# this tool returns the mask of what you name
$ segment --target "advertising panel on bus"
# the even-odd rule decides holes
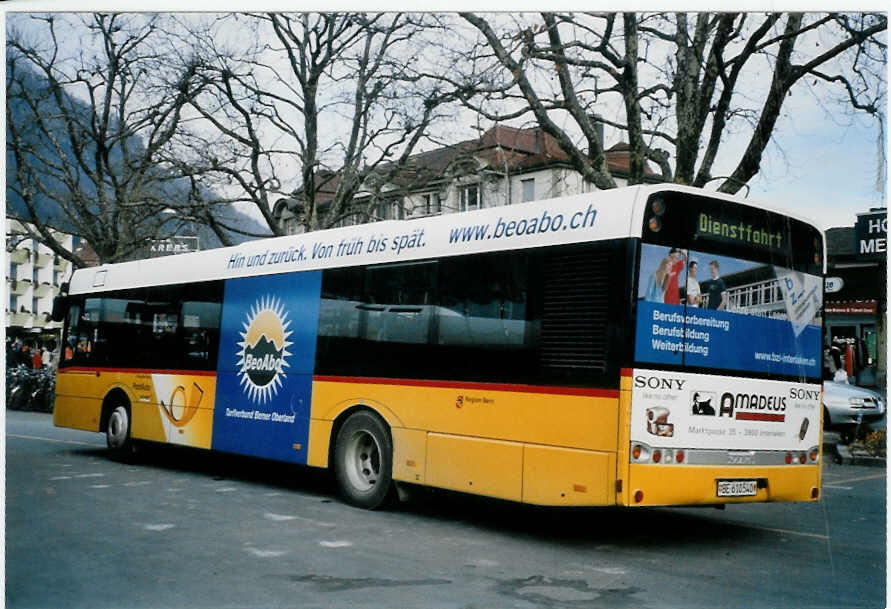
[[[643,244],[641,254],[635,348],[635,359],[642,363],[681,365],[724,370],[743,371],[806,378],[820,378],[822,278],[779,266],[661,245]]]
[[[213,434],[213,449],[306,464],[312,386],[321,281],[321,272],[304,273],[233,279],[226,282],[221,327]]]
[[[820,402],[821,385],[815,384],[638,369],[634,369],[632,380],[631,441],[668,448],[738,450],[808,451],[819,443]]]

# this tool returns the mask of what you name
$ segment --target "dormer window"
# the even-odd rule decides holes
[[[459,192],[460,199],[459,204],[459,211],[468,211],[482,208],[482,194],[478,184],[474,183],[460,187]]]
[[[426,216],[440,214],[442,210],[441,198],[439,193],[428,193],[423,195],[423,212]]]

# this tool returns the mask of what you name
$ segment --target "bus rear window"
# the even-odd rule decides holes
[[[822,278],[818,276],[763,262],[754,262],[736,257],[666,245],[643,244],[640,257],[635,348],[637,362],[722,370],[733,370],[804,379],[820,377]]]

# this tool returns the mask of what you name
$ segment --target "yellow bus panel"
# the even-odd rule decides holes
[[[418,484],[425,484],[426,477],[427,431],[400,428],[392,428],[393,448],[393,466],[392,473],[393,479]]]
[[[58,373],[57,395],[54,411],[54,423],[59,426],[100,432],[100,419],[104,400],[111,392],[119,391],[124,393],[131,412],[131,436],[135,439],[173,443],[188,446],[211,449],[215,393],[215,376],[205,374],[172,374],[108,370],[90,371],[73,370]]]
[[[631,464],[626,488],[629,495],[628,505],[691,505],[775,501],[812,501],[813,488],[819,497],[821,469],[819,465],[777,466],[740,466],[641,464]],[[758,489],[756,496],[740,497],[717,497],[717,483],[719,479],[736,480],[766,479],[766,487]],[[636,503],[634,496],[637,491],[643,491],[643,500]]]
[[[73,428],[88,431],[99,431],[100,418],[102,406],[101,400],[90,397],[74,397],[70,395],[57,395],[53,412],[53,421],[55,426]]]
[[[523,445],[516,443],[454,436],[430,433],[427,439],[427,485],[479,494],[516,501],[522,500]]]
[[[377,382],[350,381],[314,380],[312,394],[312,419],[333,420],[342,412],[357,405],[364,405],[378,412],[392,428],[424,429],[432,432],[599,451],[615,451],[618,420],[618,391],[600,390],[579,390],[579,395],[542,392],[531,392],[532,388],[470,385],[470,390],[456,383],[414,382],[397,381]]]
[[[575,506],[590,505],[610,505],[615,503],[614,484],[616,468],[615,454],[538,446],[526,445],[524,451],[523,476],[523,501],[530,504]]]

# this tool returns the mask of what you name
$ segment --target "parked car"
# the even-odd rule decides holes
[[[859,425],[880,421],[886,415],[886,407],[885,398],[877,392],[854,385],[825,380],[823,384],[824,424],[824,429],[842,432],[842,441],[849,442],[853,440]]]

